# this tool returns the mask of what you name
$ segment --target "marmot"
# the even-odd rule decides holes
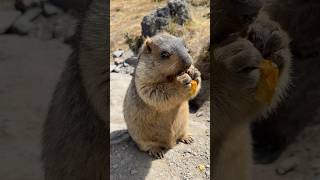
[[[189,113],[188,100],[197,95],[201,85],[200,73],[192,64],[192,59],[183,40],[166,33],[161,33],[146,39],[138,55],[138,62],[133,77],[126,94],[123,106],[124,118],[127,125],[129,134],[136,143],[141,151],[145,151],[155,158],[163,158],[163,150],[171,148],[179,141],[189,144],[194,140],[187,131],[188,119]],[[192,80],[196,81],[197,85],[193,93],[189,93],[192,91]]]
[[[77,39],[78,41],[75,46],[75,50],[67,62],[66,67],[63,73],[54,93],[44,126],[42,141],[43,147],[42,156],[45,175],[45,180],[104,180],[109,178],[109,151],[107,148],[109,144],[108,113],[109,109],[107,109],[108,102],[109,80],[109,64],[107,61],[108,57],[105,49],[107,32],[105,27],[108,19],[104,0],[93,0],[90,5],[81,24]]]
[[[213,74],[212,94],[213,94],[212,100],[213,128],[213,157],[214,159],[213,176],[215,180],[247,180],[251,179],[252,152],[251,141],[251,137],[249,128],[251,121],[260,116],[266,116],[271,109],[276,107],[277,104],[285,94],[289,83],[291,60],[291,55],[289,45],[289,39],[286,33],[282,31],[279,25],[268,18],[265,14],[261,13],[253,24],[248,26],[248,32],[245,37],[240,33],[231,35],[216,45],[214,51],[212,75]],[[259,83],[262,78],[262,72],[259,66],[264,58],[270,60],[279,68],[278,84],[270,104],[266,104],[256,99],[256,93]]]

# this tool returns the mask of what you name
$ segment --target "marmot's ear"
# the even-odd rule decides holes
[[[151,38],[147,37],[145,41],[145,46],[149,53],[150,52],[152,51],[151,45],[152,47],[152,42]]]

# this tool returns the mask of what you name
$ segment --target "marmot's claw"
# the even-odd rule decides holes
[[[152,148],[154,149],[150,149],[148,152],[150,156],[157,159],[161,159],[165,157],[164,156],[163,151],[159,148]]]
[[[193,80],[199,81],[200,79],[201,74],[199,70],[193,66],[192,66],[187,70],[187,74],[189,74],[189,75],[192,79]]]
[[[185,137],[180,139],[181,142],[185,144],[191,144],[194,140],[191,135],[189,135]]]
[[[191,84],[192,78],[186,73],[184,73],[184,74],[177,77],[177,81],[184,85],[184,86],[188,86],[189,87],[190,86],[191,88]]]

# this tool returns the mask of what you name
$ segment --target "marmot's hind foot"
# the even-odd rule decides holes
[[[155,147],[157,148],[151,148],[148,152],[150,156],[157,159],[161,159],[164,158],[164,152],[161,148]]]
[[[185,144],[191,144],[194,140],[192,136],[190,135],[188,135],[184,137],[179,140],[181,142]]]

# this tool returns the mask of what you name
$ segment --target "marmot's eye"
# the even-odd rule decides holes
[[[165,51],[161,51],[160,54],[161,58],[166,59],[164,58],[169,58],[171,55],[169,52]]]

